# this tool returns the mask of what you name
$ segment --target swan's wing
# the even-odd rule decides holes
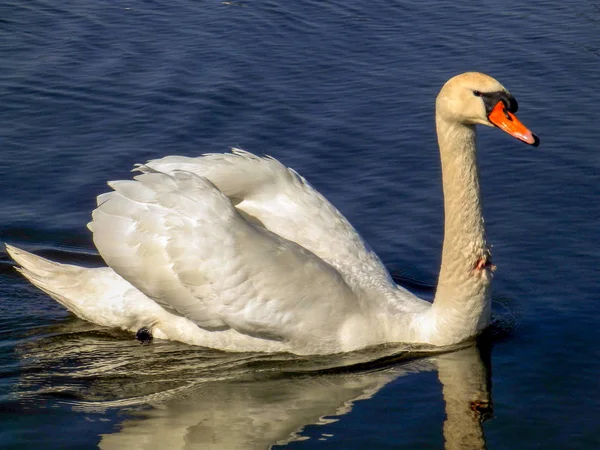
[[[201,327],[214,330],[232,328],[244,334],[273,339],[294,340],[336,339],[331,333],[339,331],[339,326],[359,309],[356,297],[336,269],[304,248],[263,228],[249,223],[233,206],[229,198],[224,195],[207,179],[189,172],[176,171],[169,175],[157,172],[138,175],[134,180],[109,182],[114,191],[100,196],[90,224],[96,246],[109,266],[146,295],[166,307],[194,321]]]
[[[231,154],[209,154],[196,158],[173,156],[151,161],[137,168],[142,171],[157,171],[171,173],[179,169],[195,173],[210,180],[235,206],[248,219],[274,233],[305,248],[336,268],[353,288],[363,288],[376,289],[378,285],[388,289],[394,286],[385,267],[344,216],[303,178],[294,171],[285,167],[278,161],[269,157],[259,157],[239,149],[233,149]]]

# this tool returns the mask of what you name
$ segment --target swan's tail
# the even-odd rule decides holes
[[[82,270],[82,268],[70,265],[57,263],[46,259],[10,245],[6,244],[6,249],[8,253],[19,266],[14,268],[24,275],[30,282],[53,298],[72,312],[81,317],[78,311],[75,300],[71,294],[75,280]]]
[[[109,268],[88,268],[54,262],[10,245],[6,245],[7,252],[20,267],[15,268],[31,282],[80,318],[100,325],[125,329],[134,331],[142,326],[146,326],[155,322],[157,314],[161,313],[161,308]]]

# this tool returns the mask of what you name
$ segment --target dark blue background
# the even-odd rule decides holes
[[[600,76],[600,2],[539,1],[528,5],[517,1],[279,1],[40,1],[6,1],[0,7],[0,239],[71,262],[99,264],[86,224],[107,180],[128,177],[133,164],[169,154],[197,155],[238,146],[255,153],[272,155],[302,174],[349,218],[391,270],[402,271],[421,280],[435,280],[439,263],[443,220],[439,164],[434,129],[434,99],[443,82],[459,72],[477,70],[495,76],[520,102],[519,118],[541,137],[540,149],[529,148],[492,129],[481,130],[478,142],[487,229],[497,267],[493,297],[504,299],[518,324],[508,339],[495,346],[492,357],[495,418],[484,425],[489,448],[598,448],[600,358],[597,319],[600,287],[600,164],[598,115]],[[110,401],[128,397],[118,376],[87,378],[79,371],[98,354],[84,347],[119,349],[126,366],[121,376],[130,378],[141,348],[130,343],[131,336],[86,327],[15,273],[3,254],[0,270],[0,446],[96,446],[102,433],[114,432],[130,409]],[[295,444],[295,448],[362,448],[379,435],[378,448],[441,447],[442,403],[436,376],[429,372],[397,379],[368,401],[360,402],[338,423],[304,431],[314,438]],[[80,412],[86,401],[104,405],[95,412]],[[313,437],[328,431],[336,436],[324,442]],[[165,380],[153,387],[157,393],[170,388]],[[55,354],[55,362],[39,359]]]

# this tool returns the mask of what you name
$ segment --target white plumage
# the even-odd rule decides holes
[[[464,186],[472,195],[471,204],[454,206],[446,197],[446,215],[453,207],[466,217],[454,226],[461,238],[456,240],[447,226],[444,255],[454,254],[450,280],[444,279],[444,289],[451,293],[431,305],[393,283],[384,266],[339,211],[294,171],[285,167],[275,159],[258,157],[236,148],[229,154],[210,154],[195,158],[170,156],[136,167],[141,173],[132,179],[109,182],[112,191],[101,195],[88,226],[93,233],[94,242],[109,268],[89,269],[54,263],[7,245],[8,251],[19,265],[23,275],[84,320],[134,331],[147,326],[155,337],[235,351],[287,351],[305,354],[342,352],[391,341],[399,341],[445,345],[454,344],[481,331],[489,318],[489,280],[487,263],[478,268],[485,245],[481,227],[478,184]],[[455,145],[453,152],[475,153],[473,128],[461,117],[437,129],[448,137],[440,136],[440,150]],[[504,90],[495,80],[480,74],[466,74],[457,82],[449,82],[438,98],[438,120],[441,95],[462,85],[474,84],[474,89]],[[478,173],[463,160],[446,163],[442,157],[444,176],[452,173]],[[486,117],[481,98],[465,97],[464,112],[471,108],[481,124]],[[461,248],[446,247],[448,241],[461,244]]]

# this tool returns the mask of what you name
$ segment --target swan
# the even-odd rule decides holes
[[[300,354],[333,354],[391,342],[452,346],[478,334],[488,325],[491,312],[490,285],[494,268],[484,230],[476,155],[476,125],[495,126],[529,145],[537,146],[540,140],[516,118],[517,101],[498,81],[482,73],[470,72],[452,77],[442,88],[436,100],[436,125],[442,170],[445,218],[441,267],[433,304],[421,299],[394,283],[384,266],[342,214],[296,172],[270,157],[259,157],[237,148],[226,154],[208,154],[198,157],[169,156],[136,166],[140,174],[131,179],[108,182],[113,191],[100,195],[89,226],[95,245],[108,267],[88,268],[56,263],[7,244],[7,250],[24,276],[80,318],[101,325],[136,332],[139,340],[166,339],[228,351],[289,352]]]

